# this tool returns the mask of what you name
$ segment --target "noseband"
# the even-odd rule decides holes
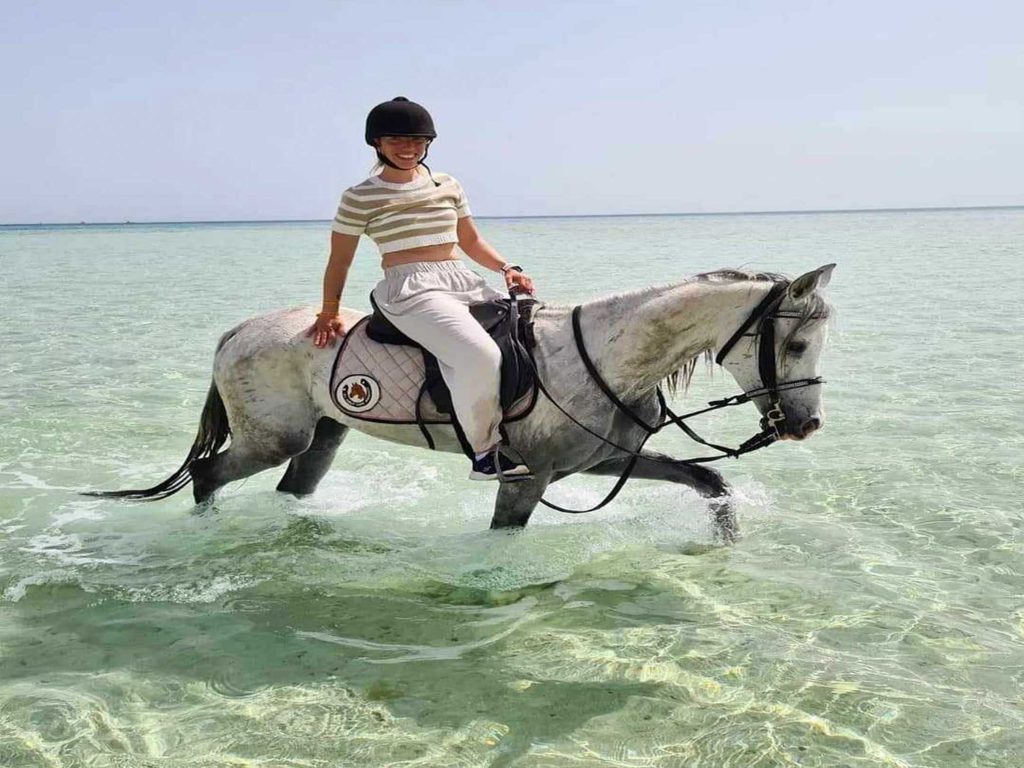
[[[822,377],[778,381],[775,347],[775,320],[779,318],[803,318],[797,313],[780,311],[779,306],[789,284],[778,281],[716,355],[715,362],[720,366],[742,337],[753,336],[758,340],[758,364],[761,386],[723,399],[710,401],[707,408],[680,415],[670,409],[660,386],[656,390],[660,411],[657,425],[648,424],[617,396],[600,375],[585,347],[580,321],[581,305],[574,307],[572,313],[573,334],[579,355],[593,381],[618,410],[646,433],[635,450],[631,450],[619,445],[579,422],[554,399],[541,380],[534,360],[533,365],[538,387],[552,404],[573,423],[591,435],[631,457],[621,476],[606,498],[596,506],[583,510],[570,510],[540,499],[545,506],[565,513],[583,513],[597,510],[609,503],[626,483],[648,439],[672,423],[693,440],[721,452],[717,455],[664,462],[676,464],[697,464],[737,457],[769,445],[781,437],[778,426],[787,419],[781,403],[781,392],[824,384]],[[686,419],[726,407],[743,404],[766,395],[770,405],[760,422],[761,432],[748,439],[737,448],[730,448],[704,440],[686,423]],[[656,456],[646,456],[649,461],[660,461]]]

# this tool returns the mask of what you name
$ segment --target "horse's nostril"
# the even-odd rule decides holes
[[[821,419],[814,417],[805,422],[803,426],[803,435],[807,436],[820,428],[821,424]]]

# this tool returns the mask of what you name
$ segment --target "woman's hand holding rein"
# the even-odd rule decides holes
[[[518,292],[514,289],[533,295],[535,291],[534,284],[532,278],[517,268],[509,268],[507,264],[501,271],[505,280],[506,287],[509,292]]]

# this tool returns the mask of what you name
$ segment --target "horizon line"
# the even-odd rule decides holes
[[[965,211],[972,210],[1011,210],[1024,208],[1024,204],[1010,205],[893,207],[877,208],[799,209],[691,212],[560,214],[496,215],[473,216],[475,219],[488,220],[540,219],[604,218],[675,217],[829,214]],[[332,219],[313,219],[183,220],[67,222],[42,222],[0,223],[0,228],[36,227],[123,226],[185,225],[192,224],[253,224],[308,223],[328,222]]]

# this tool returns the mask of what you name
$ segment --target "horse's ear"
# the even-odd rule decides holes
[[[791,282],[788,289],[788,295],[794,301],[799,301],[804,299],[816,290],[827,286],[830,280],[832,272],[837,264],[831,263],[802,275]]]

